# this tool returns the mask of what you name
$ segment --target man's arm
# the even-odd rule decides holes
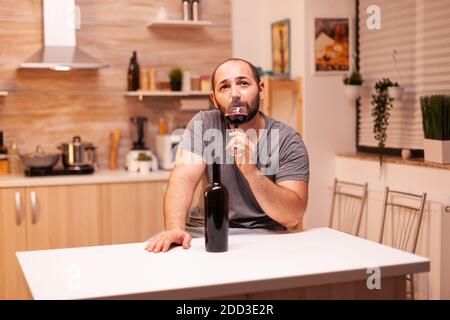
[[[244,174],[258,203],[265,213],[274,220],[286,227],[294,227],[301,221],[306,210],[308,199],[308,182],[304,181],[288,180],[277,183],[274,183],[260,172],[256,167],[255,170]]]
[[[164,212],[165,230],[176,229],[184,230],[186,218],[191,205],[193,196],[196,188],[205,171],[206,165],[201,162],[196,164],[188,162],[178,162],[175,166],[171,174],[164,200]],[[197,157],[196,155],[183,150],[184,157]]]
[[[232,138],[227,146],[227,150],[238,152],[234,147],[237,143],[244,147],[244,152],[240,155],[235,155],[235,163],[245,177],[258,203],[265,213],[274,220],[286,227],[294,227],[301,221],[306,210],[308,199],[308,182],[299,180],[287,180],[275,183],[262,174],[256,165],[256,159],[257,151],[254,143],[242,132],[237,131],[230,134]]]
[[[189,248],[191,237],[185,230],[185,225],[186,219],[196,187],[205,172],[206,165],[201,157],[179,148],[176,164],[170,176],[168,186],[164,200],[164,208],[165,230],[151,239],[146,247],[147,251],[153,252],[168,251],[172,243],[182,245],[185,249]]]

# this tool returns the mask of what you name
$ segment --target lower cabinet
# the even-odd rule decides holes
[[[27,188],[27,194],[28,198],[27,205],[27,250],[34,250],[89,246],[101,244],[101,214],[102,210],[101,191],[101,185],[77,185],[75,186],[57,186],[47,187]]]
[[[153,234],[163,229],[163,200],[167,181],[147,182],[75,185],[63,186],[52,186],[17,188],[0,188],[0,299],[30,299],[31,295],[20,267],[15,253],[19,251],[39,250],[145,241]]]
[[[115,244],[137,242],[142,242],[163,229],[164,225],[163,208],[163,200],[167,182],[154,182],[150,183],[137,183],[103,184],[103,234],[104,244]]]
[[[5,189],[0,189],[0,299],[26,299],[31,297],[24,277],[15,254],[18,251],[23,251],[27,249],[26,241],[25,200],[25,190],[21,188],[9,188]]]

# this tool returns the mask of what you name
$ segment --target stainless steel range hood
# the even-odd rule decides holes
[[[19,67],[29,69],[52,69],[60,71],[65,71],[73,69],[98,69],[108,67],[108,65],[102,63],[76,46],[76,30],[74,21],[76,14],[74,0],[43,0],[44,12],[44,47],[37,52],[26,61],[22,63]]]

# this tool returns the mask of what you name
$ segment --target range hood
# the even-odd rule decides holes
[[[98,69],[108,67],[108,65],[102,63],[76,46],[76,30],[74,20],[76,17],[76,8],[73,0],[43,0],[44,16],[44,47],[37,52],[26,61],[19,66],[26,69],[51,69],[61,71],[65,71],[73,69]]]

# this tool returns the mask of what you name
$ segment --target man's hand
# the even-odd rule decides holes
[[[184,249],[188,249],[190,247],[190,243],[192,239],[191,235],[185,231],[181,229],[173,229],[165,231],[158,234],[151,239],[148,243],[145,249],[150,252],[156,253],[162,251],[167,252],[172,244],[182,245]]]
[[[240,170],[244,175],[255,173],[257,170],[256,162],[257,164],[257,154],[256,141],[252,141],[242,130],[238,130],[230,133],[231,140],[230,141],[226,148],[227,152],[231,152],[235,154],[234,155],[235,163]]]

